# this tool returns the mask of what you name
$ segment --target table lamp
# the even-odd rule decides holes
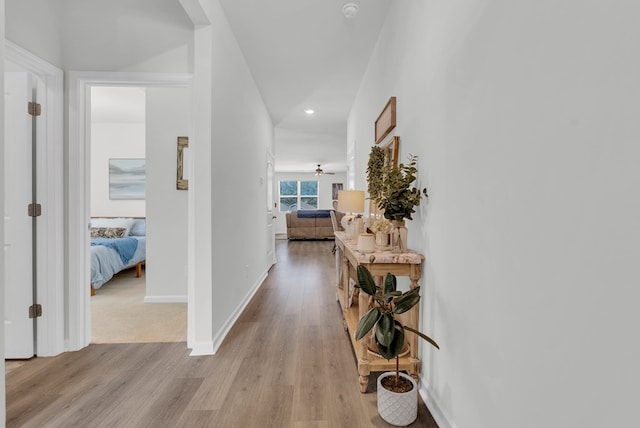
[[[346,214],[342,219],[341,223],[347,233],[349,239],[355,240],[360,232],[362,225],[362,220],[360,214],[364,213],[365,201],[365,192],[360,190],[340,190],[338,193],[338,197],[337,210]]]

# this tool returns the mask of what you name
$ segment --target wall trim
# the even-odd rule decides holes
[[[143,300],[145,304],[146,303],[188,303],[187,295],[175,295],[173,296],[145,296]]]
[[[439,428],[457,428],[456,424],[453,421],[442,409],[435,397],[431,392],[428,381],[424,380],[424,376],[422,375],[420,384],[419,393],[430,412],[431,413]]]
[[[196,342],[192,348],[191,347],[192,351],[189,356],[198,356],[211,355],[215,354],[214,350],[214,346],[212,341],[205,342]]]
[[[215,333],[213,340],[213,354],[215,354],[228,334],[230,330],[236,322],[242,313],[264,282],[268,274],[269,270],[267,268],[249,292],[227,319],[217,335]]]

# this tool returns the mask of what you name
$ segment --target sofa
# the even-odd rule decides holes
[[[287,239],[330,239],[334,238],[333,228],[330,215],[331,210],[302,210],[298,211],[286,212]],[[336,212],[337,219],[339,223],[343,213]]]

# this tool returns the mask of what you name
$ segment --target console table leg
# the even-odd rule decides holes
[[[366,393],[368,385],[369,377],[368,375],[366,376],[359,375],[359,388],[361,393]]]

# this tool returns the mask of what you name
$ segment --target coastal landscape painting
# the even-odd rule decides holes
[[[145,168],[146,164],[145,159],[109,159],[109,198],[113,200],[145,200],[145,185],[146,175]]]

